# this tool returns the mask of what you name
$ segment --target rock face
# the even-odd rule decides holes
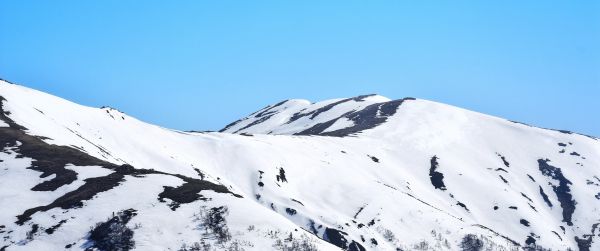
[[[219,132],[184,132],[162,128],[142,122],[115,109],[86,107],[24,87],[0,80],[0,250],[389,250],[600,250],[600,143],[597,138],[577,134],[569,131],[544,129],[481,114],[434,102],[411,98],[392,100],[376,95],[369,95],[311,103],[304,100],[287,100],[260,110],[227,126]]]

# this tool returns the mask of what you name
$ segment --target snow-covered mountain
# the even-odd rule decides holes
[[[304,100],[288,100],[265,108],[229,125],[219,132],[198,133],[172,130],[145,123],[111,108],[90,108],[21,86],[0,81],[0,250],[356,250],[600,250],[600,142],[596,138],[570,132],[538,128],[434,102],[411,98],[392,100],[376,95],[370,95],[312,103]]]

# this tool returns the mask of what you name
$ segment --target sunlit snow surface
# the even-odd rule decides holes
[[[398,102],[376,95],[311,103],[304,100],[290,100],[267,107],[224,128],[223,133],[196,133],[171,130],[145,123],[111,108],[89,108],[21,86],[0,82],[0,93],[4,115],[0,117],[0,136],[23,141],[8,140],[0,153],[0,250],[54,250],[95,248],[89,232],[114,218],[122,219],[124,227],[132,231],[131,248],[142,250],[178,250],[201,242],[214,249],[277,250],[292,246],[294,241],[322,250],[398,250],[462,250],[464,236],[475,234],[485,248],[496,250],[516,250],[535,245],[554,250],[599,250],[600,228],[600,144],[597,139],[573,133],[537,128],[425,100],[405,99]],[[51,191],[32,191],[39,183],[58,181],[57,174],[41,177],[42,172],[29,168],[52,160],[53,152],[39,155],[38,162],[25,152],[33,145],[39,150],[61,145],[86,156],[94,165],[77,165],[81,160],[65,161],[64,169],[76,172],[76,178]],[[66,194],[71,195],[96,179],[103,185],[114,176],[122,178],[111,187],[82,200],[79,206],[55,207],[33,213],[29,219],[18,222],[18,217],[29,209],[52,204]],[[229,238],[222,238],[202,221],[208,212],[221,212]],[[130,209],[136,210],[130,220],[124,221],[120,213]],[[169,191],[183,197],[177,204],[169,196]]]

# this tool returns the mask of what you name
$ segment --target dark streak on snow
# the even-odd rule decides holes
[[[59,227],[60,229],[60,226],[63,226],[61,225],[67,222],[67,220],[62,220],[58,222],[59,223],[45,230],[46,233],[50,235],[54,233]]]
[[[311,120],[318,116],[318,115],[322,113],[330,110],[334,107],[340,104],[350,101],[362,102],[366,98],[372,96],[376,95],[375,94],[371,94],[369,95],[363,95],[351,98],[348,98],[338,101],[332,103],[322,107],[314,110],[307,113],[298,112],[292,115],[289,120],[289,121],[285,123],[288,124],[297,120],[303,117],[310,116]]]
[[[201,170],[197,168],[194,168],[194,169],[201,178],[201,180],[204,180],[205,176]]]
[[[385,186],[391,189],[398,191],[398,190],[397,188],[392,186],[388,184],[383,183],[379,181],[376,181],[376,182]],[[410,188],[409,189],[410,191]]]
[[[248,125],[236,131],[235,133],[261,123],[265,121],[275,114],[273,113],[275,112],[269,112],[270,110],[283,104],[289,100],[284,100],[272,106],[268,106],[258,111],[251,114],[246,118],[244,119],[240,119],[229,124],[224,127],[223,129],[219,130],[219,132],[223,132],[236,125],[243,121],[249,117],[260,118],[260,119],[254,121]],[[268,115],[264,117],[261,117],[265,115]]]
[[[369,155],[366,156],[370,157],[373,162],[378,163],[379,163],[379,159],[377,157]]]
[[[271,115],[266,116],[254,121],[243,127],[235,131],[234,133],[239,133],[241,131],[253,126],[264,122],[271,118],[274,114],[269,114]]]
[[[243,121],[243,119],[239,119],[225,126],[223,129],[219,130],[219,132],[223,132],[236,125],[242,121]],[[189,132],[193,132],[195,131],[191,131]]]
[[[543,199],[549,207],[553,207],[552,203],[550,202],[549,198],[541,186],[539,186],[539,190],[540,194],[541,195]]]
[[[431,182],[435,189],[439,189],[445,191],[446,187],[443,181],[444,175],[441,173],[436,171],[440,164],[436,161],[438,160],[437,156],[433,156],[430,161],[430,167],[429,174]]]
[[[487,230],[493,233],[497,236],[499,236],[512,243],[513,245],[518,246],[520,247],[521,245],[517,242],[511,239],[505,235],[500,234],[497,232],[485,226],[478,224],[476,224],[472,226],[474,226]]]
[[[353,218],[356,219],[357,219],[358,215],[363,211],[366,206],[367,205],[360,207],[358,211],[356,213]]]
[[[496,153],[501,159],[503,163],[506,167],[510,167],[510,163],[506,160],[505,156],[501,155],[500,153]]]
[[[469,212],[469,210],[465,204],[459,201],[457,201],[457,205],[458,205],[462,207],[468,212]]]
[[[577,204],[570,192],[571,191],[569,186],[572,184],[563,174],[560,168],[549,165],[550,159],[538,159],[539,168],[540,172],[544,175],[550,178],[559,182],[559,186],[552,185],[554,191],[557,196],[561,206],[563,210],[562,214],[563,216],[563,222],[566,222],[569,226],[573,226],[572,220],[572,216],[576,208],[575,205]]]
[[[553,233],[561,240],[559,241],[563,241],[562,237],[555,231],[550,231]]]
[[[302,203],[302,202],[292,198],[291,200],[294,202],[295,202],[303,206],[305,205]]]
[[[533,204],[533,202],[528,196],[521,192],[520,194],[530,202],[532,202]]]
[[[318,135],[327,136],[342,137],[361,132],[365,130],[374,128],[388,120],[386,118],[393,116],[396,112],[399,106],[406,100],[416,100],[413,98],[405,98],[403,99],[380,103],[370,105],[359,111],[350,111],[337,118],[321,123],[319,123],[307,129],[294,134],[297,135]],[[353,122],[353,126],[340,129],[333,131],[323,132],[341,118],[347,119]]]
[[[533,211],[538,212],[536,208],[532,205],[530,204],[532,203],[528,203],[528,204],[532,210],[535,210]]]
[[[446,214],[460,221],[463,221],[463,219],[455,216],[445,211],[430,204],[418,198],[411,194],[405,192],[401,192],[414,199],[415,199],[420,202],[430,207]]]

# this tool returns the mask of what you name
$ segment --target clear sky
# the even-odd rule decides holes
[[[314,101],[372,93],[377,93],[394,99],[409,96],[437,101],[538,126],[571,130],[600,137],[600,1],[272,1],[44,1],[0,0],[0,77],[86,105],[97,106],[109,105],[148,122],[183,130],[214,130],[269,104],[291,98],[302,98]]]

